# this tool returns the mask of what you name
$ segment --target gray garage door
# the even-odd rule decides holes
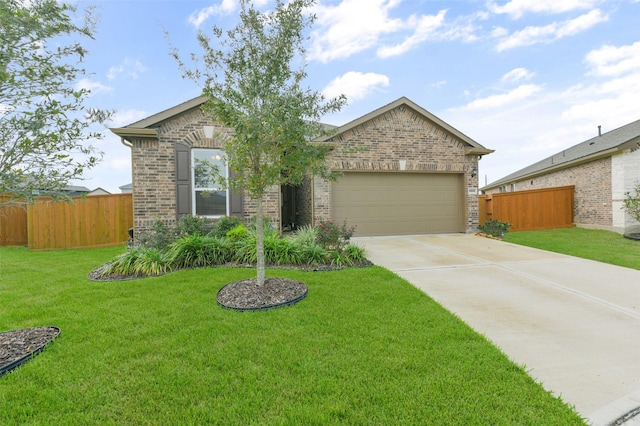
[[[399,173],[346,173],[332,184],[333,219],[340,222],[346,218],[349,225],[357,224],[356,236],[393,235],[464,232],[464,212],[462,174],[437,174]]]

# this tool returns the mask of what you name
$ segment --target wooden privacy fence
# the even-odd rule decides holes
[[[20,206],[11,205],[0,207],[0,246],[8,246],[27,245],[28,241],[27,222],[27,209]],[[5,195],[0,195],[0,206],[3,202],[8,201],[9,197]]]
[[[559,187],[503,193],[487,194],[479,196],[480,218],[480,225],[491,219],[512,224],[510,231],[538,230],[571,227],[575,226],[573,214],[574,208],[574,186]]]
[[[33,205],[28,206],[26,210],[18,207],[4,207],[7,213],[0,223],[0,245],[28,245],[30,250],[40,250],[94,247],[116,245],[126,243],[128,239],[128,231],[133,225],[133,203],[132,194],[115,194],[84,197],[73,197],[72,202],[58,201],[43,197],[38,199]]]

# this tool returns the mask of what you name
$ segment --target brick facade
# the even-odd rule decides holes
[[[465,148],[469,146],[461,140],[434,124],[421,114],[406,105],[401,105],[334,137],[329,141],[335,144],[335,148],[328,158],[328,163],[332,170],[345,172],[350,171],[379,171],[403,173],[452,173],[464,175],[466,232],[474,232],[478,224],[478,199],[476,195],[469,195],[469,188],[477,189],[478,176],[471,177],[472,172],[478,165],[479,156],[465,154]],[[319,178],[314,178],[314,220],[327,219],[331,217],[331,184]]]
[[[416,105],[403,98],[363,118],[359,125],[343,126],[345,130],[326,142],[333,144],[334,148],[328,158],[328,166],[335,171],[385,171],[393,173],[447,173],[464,176],[464,212],[466,231],[473,232],[478,224],[478,200],[474,193],[477,189],[478,177],[470,174],[477,169],[479,154],[493,152],[482,147]],[[176,145],[181,146],[181,154],[193,148],[223,148],[231,133],[229,129],[212,122],[200,109],[201,97],[121,129],[115,129],[117,134],[124,134],[132,149],[134,208],[134,224],[137,233],[147,230],[158,220],[170,225],[176,223],[178,206],[177,185],[183,178],[176,175]],[[299,225],[311,224],[331,216],[331,183],[315,177],[309,177],[295,192],[296,205],[294,213]],[[263,200],[263,211],[274,227],[281,230],[281,188],[273,186]],[[257,203],[244,196],[243,207],[245,217],[254,216]],[[213,128],[213,136],[207,137],[208,131]]]
[[[158,140],[144,139],[135,139],[131,140],[134,202],[134,226],[137,233],[146,231],[158,220],[168,225],[174,225],[177,219],[176,176],[176,168],[175,147],[176,143],[184,144],[191,148],[223,148],[231,130],[210,121],[199,108],[195,108],[162,123],[158,131]],[[274,187],[266,194],[263,206],[264,212],[275,226],[279,227],[279,188]],[[245,197],[244,202],[245,217],[250,217],[256,213],[256,203]],[[214,127],[213,137],[209,138],[205,136],[205,127]]]

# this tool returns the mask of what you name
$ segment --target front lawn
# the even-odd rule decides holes
[[[574,256],[589,259],[640,270],[640,241],[630,240],[617,233],[608,231],[579,228],[566,228],[553,230],[535,231],[509,232],[504,235],[504,241]]]
[[[274,274],[304,282],[310,290],[306,299],[292,307],[260,312],[236,312],[216,306],[216,292],[225,284],[255,275],[253,269],[207,268],[177,271],[160,277],[118,282],[92,282],[87,279],[88,272],[122,252],[122,248],[41,252],[29,252],[22,248],[0,248],[0,331],[47,325],[59,326],[63,333],[40,355],[0,379],[0,425],[53,424],[77,425],[92,424],[351,424],[490,424],[495,425],[584,424],[577,414],[534,382],[523,368],[510,362],[498,349],[420,291],[387,270],[377,267],[327,272],[268,271],[268,276]]]

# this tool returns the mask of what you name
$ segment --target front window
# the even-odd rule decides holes
[[[227,179],[228,173],[224,151],[217,149],[192,149],[193,188],[194,193],[193,200],[193,211],[195,215],[202,216],[224,216],[228,214],[228,193],[221,184],[220,178]]]

